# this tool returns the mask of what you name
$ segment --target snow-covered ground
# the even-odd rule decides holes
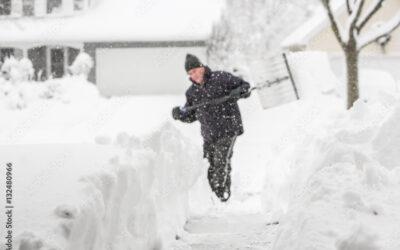
[[[197,250],[217,250],[240,249],[251,249],[253,250],[270,249],[275,238],[278,225],[275,223],[268,222],[263,214],[250,214],[246,213],[240,214],[221,214],[218,216],[212,215],[208,215],[196,218],[192,218],[185,226],[185,233],[182,240],[176,242],[173,249],[176,250],[190,249]],[[182,241],[187,244],[181,244]],[[187,247],[188,244],[190,248]]]
[[[265,160],[262,143],[267,138],[259,136],[259,130],[264,126],[257,118],[257,113],[262,111],[258,105],[256,97],[242,102],[248,137],[243,136],[238,140],[233,161],[233,195],[230,203],[215,210],[206,178],[207,163],[201,158],[202,150],[199,124],[183,124],[171,120],[171,107],[182,104],[185,99],[181,96],[143,96],[106,99],[98,96],[92,86],[81,79],[71,78],[49,82],[47,86],[31,86],[27,83],[10,90],[30,94],[17,100],[26,104],[17,109],[11,104],[16,100],[8,95],[2,99],[2,114],[8,122],[1,124],[1,164],[14,163],[14,187],[15,191],[14,232],[16,243],[43,244],[49,248],[86,249],[90,246],[100,249],[110,243],[119,250],[125,244],[143,244],[138,249],[147,249],[152,244],[165,246],[177,234],[183,234],[183,225],[188,217],[209,214],[212,209],[217,216],[226,213],[256,213],[261,211],[260,195],[263,181],[262,167]],[[149,179],[156,184],[135,184],[147,179],[141,175],[150,175]],[[165,206],[161,204],[164,196],[158,195],[160,191],[167,194]],[[147,187],[150,191],[137,190],[139,185]],[[104,239],[113,230],[120,233]],[[93,228],[93,232],[84,234],[85,228]],[[43,96],[50,88],[51,94]]]
[[[400,178],[398,153],[400,142],[396,126],[400,118],[400,101],[392,80],[365,84],[362,98],[351,111],[346,111],[334,79],[328,77],[321,87],[322,75],[327,76],[325,65],[312,74],[304,74],[310,70],[310,65],[298,63],[294,75],[305,85],[299,86],[303,100],[267,110],[262,110],[256,96],[240,101],[246,133],[238,139],[233,155],[233,196],[227,204],[220,204],[210,193],[206,177],[207,163],[203,160],[199,124],[182,124],[171,119],[171,108],[184,102],[184,96],[148,96],[122,97],[107,99],[100,97],[94,87],[82,79],[72,78],[51,81],[41,85],[1,86],[0,112],[3,121],[0,125],[0,164],[13,163],[14,191],[14,226],[15,246],[26,245],[26,249],[307,249],[398,249],[400,245],[398,227],[400,216]],[[269,225],[278,220],[280,225]]]

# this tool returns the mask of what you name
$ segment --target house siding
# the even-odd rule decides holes
[[[330,25],[327,25],[324,29],[315,35],[310,41],[307,47],[308,50],[321,50],[330,52],[337,53],[342,51],[331,29]],[[379,12],[370,20],[369,24],[365,27],[364,34],[370,29],[373,28],[372,26],[380,22],[384,22],[390,20],[390,18],[394,17],[400,8],[400,0],[388,0]],[[400,28],[399,28],[390,35],[392,36],[391,40],[385,48],[386,54],[396,55],[400,55]],[[362,53],[364,55],[378,55],[383,54],[381,47],[377,44],[372,44],[365,48]],[[347,17],[347,13],[343,13],[340,17],[340,20],[343,26]],[[368,4],[370,4],[372,0],[368,0]]]

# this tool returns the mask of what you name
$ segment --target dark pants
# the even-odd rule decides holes
[[[204,155],[208,160],[210,164],[208,171],[208,180],[211,188],[214,193],[223,201],[228,200],[230,196],[231,176],[230,177],[231,169],[231,159],[233,152],[233,148],[237,135],[232,137],[223,138],[214,143],[205,143],[204,151]]]

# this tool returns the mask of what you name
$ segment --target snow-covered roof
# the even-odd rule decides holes
[[[281,42],[281,48],[287,48],[293,46],[303,46],[308,44],[311,39],[329,25],[329,20],[326,11],[323,6],[319,6],[315,11],[313,16],[298,28],[286,38]],[[336,0],[332,2],[332,8],[334,13],[341,12],[345,10],[345,0]]]
[[[50,43],[83,42],[98,41],[102,42],[115,41],[171,41],[204,40],[208,38],[211,33],[213,23],[218,19],[224,4],[224,0],[150,0],[104,0],[95,8],[75,16],[65,17],[6,18],[0,20],[0,44]]]

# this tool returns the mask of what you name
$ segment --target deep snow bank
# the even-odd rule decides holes
[[[77,103],[92,102],[100,97],[97,87],[86,80],[84,75],[78,76],[70,76],[59,79],[51,79],[44,82],[22,81],[15,82],[7,81],[0,77],[0,110],[4,109],[7,110],[19,110],[24,109],[37,102],[50,101],[54,101],[64,103],[69,103],[73,102]]]
[[[84,176],[75,176],[71,179],[80,179],[76,182],[70,182],[69,195],[63,194],[59,196],[59,204],[53,208],[53,215],[46,215],[45,219],[51,221],[52,229],[34,231],[35,225],[30,228],[23,225],[32,224],[28,221],[23,221],[18,231],[14,249],[68,249],[81,250],[94,249],[98,250],[105,249],[168,249],[168,245],[175,240],[176,235],[180,235],[187,217],[189,203],[188,194],[204,167],[202,158],[201,149],[195,146],[174,127],[167,123],[154,133],[144,138],[139,138],[122,133],[113,140],[105,138],[96,138],[99,143],[108,144],[114,155],[110,160]],[[48,202],[40,205],[31,207],[30,214],[36,214],[32,209],[41,213],[48,213]],[[68,166],[53,171],[60,171],[59,178],[70,179],[74,171],[64,171]],[[75,168],[87,169],[86,163],[88,159],[83,158],[73,162]],[[47,192],[57,193],[58,186],[51,183]],[[44,166],[34,166],[34,161],[29,161],[31,165],[25,167],[36,168]],[[23,217],[32,220],[28,215],[18,214],[19,218]],[[68,160],[74,158],[68,155]],[[49,150],[49,154],[56,153]]]
[[[270,164],[267,176],[264,196],[265,204],[270,208],[274,208],[273,219],[280,219],[280,229],[273,249],[313,249],[317,250],[326,249],[368,249],[372,250],[383,249],[400,249],[400,231],[398,226],[400,222],[400,161],[398,153],[400,149],[400,133],[397,126],[400,121],[400,102],[396,97],[387,94],[376,101],[367,103],[359,101],[351,111],[335,110],[331,106],[340,106],[335,98],[327,98],[300,104],[298,110],[303,118],[295,123],[292,129],[285,136],[280,147],[276,149],[276,159]]]
[[[188,214],[188,191],[195,182],[202,168],[201,151],[193,146],[170,124],[166,124],[160,130],[144,140],[122,134],[117,138],[119,146],[125,151],[111,159],[110,166],[110,171],[87,177],[82,180],[84,184],[82,203],[79,207],[79,211],[71,227],[71,231],[68,237],[69,244],[68,249],[126,249],[160,249],[180,234]],[[67,213],[62,208],[62,212]]]

